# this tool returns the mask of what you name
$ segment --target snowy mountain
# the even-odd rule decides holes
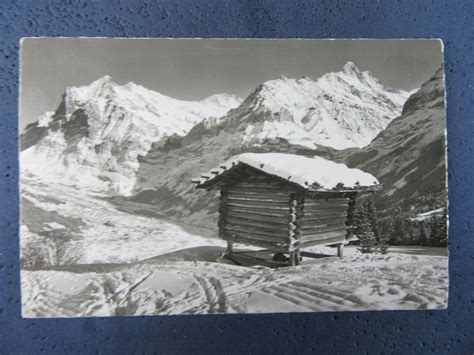
[[[441,70],[434,77],[424,84],[419,91],[411,96],[404,106],[402,114],[396,118],[366,147],[341,150],[322,146],[312,149],[303,145],[296,145],[281,137],[269,137],[256,142],[247,140],[240,130],[233,124],[236,116],[251,101],[248,97],[237,109],[231,110],[223,120],[215,126],[198,124],[184,137],[169,137],[165,145],[154,146],[146,156],[140,159],[140,168],[137,173],[136,194],[131,201],[142,203],[149,203],[162,213],[182,221],[207,227],[214,227],[218,200],[214,194],[195,191],[190,181],[201,173],[208,171],[217,165],[237,154],[248,152],[262,153],[267,152],[279,152],[297,154],[312,157],[316,155],[345,164],[352,168],[357,168],[370,173],[381,181],[383,188],[376,196],[381,209],[393,208],[400,202],[411,197],[418,199],[430,199],[443,192],[445,184],[444,149],[445,116],[444,105],[444,89]],[[263,116],[249,115],[241,117],[256,124],[264,123]],[[424,207],[422,203],[416,203],[416,207]]]
[[[446,206],[446,152],[445,137],[446,123],[444,77],[444,72],[441,66],[430,79],[423,84],[419,91],[409,97],[403,108],[402,115],[391,122],[386,129],[379,134],[370,145],[362,149],[351,149],[335,152],[330,158],[346,163],[349,167],[356,167],[373,174],[380,180],[384,187],[379,193],[378,200],[381,208],[386,209],[402,206],[407,210],[413,208],[417,212]]]
[[[122,86],[116,84],[109,76],[105,76],[87,86],[67,88],[56,112],[48,112],[41,116],[38,121],[28,126],[21,137],[22,143],[21,165],[23,170],[41,176],[50,182],[59,181],[66,182],[89,190],[103,192],[115,192],[125,195],[129,194],[135,184],[135,173],[139,166],[138,157],[146,154],[153,144],[165,136],[186,134],[195,124],[205,119],[222,116],[230,109],[239,105],[241,101],[237,97],[225,94],[211,96],[201,101],[181,101],[161,94],[130,82]]]
[[[410,94],[404,91],[394,91],[386,88],[367,71],[362,72],[352,63],[348,61],[340,72],[331,72],[314,81],[310,78],[290,79],[283,76],[278,79],[265,82],[259,86],[237,109],[230,111],[226,117],[214,123],[227,126],[231,125],[243,133],[245,142],[257,143],[269,138],[283,138],[291,143],[313,148],[319,145],[342,149],[350,147],[364,147],[396,117],[400,114],[404,103]]]

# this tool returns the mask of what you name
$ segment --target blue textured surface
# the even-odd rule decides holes
[[[338,1],[241,1],[224,0],[214,1],[137,1],[103,0],[75,1],[69,0],[49,1],[27,0],[13,2],[3,1],[0,5],[0,167],[2,175],[0,182],[0,228],[1,238],[0,261],[0,353],[78,353],[112,353],[151,352],[168,353],[305,353],[309,352],[354,353],[426,353],[430,352],[472,354],[474,350],[474,337],[472,329],[474,297],[474,247],[472,242],[474,197],[473,138],[474,128],[473,75],[474,1]],[[19,39],[25,36],[219,37],[389,38],[394,37],[439,37],[444,40],[447,78],[450,205],[450,303],[447,311],[417,311],[264,315],[174,316],[123,318],[21,320],[18,251],[18,202],[17,125],[18,55]]]

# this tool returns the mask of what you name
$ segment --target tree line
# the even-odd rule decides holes
[[[373,196],[358,199],[353,215],[352,232],[358,239],[360,250],[365,253],[375,252],[377,251],[383,254],[387,253],[389,246],[395,246],[399,245],[410,246],[419,246],[446,247],[448,242],[447,223],[447,213],[445,209],[438,213],[434,213],[424,218],[418,218],[410,217],[410,213],[405,212],[399,207],[388,217],[381,221],[379,219]]]

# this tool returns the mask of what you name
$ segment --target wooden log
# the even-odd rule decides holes
[[[345,236],[346,231],[346,227],[338,226],[334,226],[336,227],[328,227],[323,230],[315,231],[314,231],[310,233],[305,233],[305,231],[302,231],[301,238],[299,239],[304,240],[311,240],[321,238],[329,237],[333,235],[338,235],[342,234]]]
[[[309,230],[311,230],[315,229],[328,227],[328,223],[308,223],[300,226],[302,232]]]
[[[281,190],[285,190],[289,188],[289,186],[286,186],[282,184],[268,183],[260,182],[241,182],[237,184],[234,186],[241,188],[246,188],[263,189],[267,189],[270,191]]]
[[[287,230],[275,231],[269,231],[254,227],[248,227],[231,223],[227,223],[224,228],[227,231],[234,233],[240,233],[240,234],[244,233],[248,236],[261,236],[260,240],[274,241],[276,242],[287,243],[289,237],[288,234],[289,232]]]
[[[283,198],[288,199],[290,198],[290,194],[289,190],[267,190],[263,188],[261,189],[249,189],[251,188],[246,189],[240,188],[238,185],[228,186],[228,190],[230,194],[241,195],[252,195],[250,196],[258,195],[263,196],[261,197],[267,196],[270,198]]]
[[[344,202],[348,202],[350,199],[350,197],[344,196],[336,196],[316,197],[312,198],[308,196],[306,198],[307,203],[308,201],[323,202],[337,202],[335,201]]]
[[[227,186],[228,191],[231,192],[236,193],[257,194],[269,194],[273,196],[277,195],[280,196],[288,196],[289,194],[292,190],[288,188],[284,189],[268,189],[264,187],[256,188],[246,187],[238,185],[234,185],[230,186]]]
[[[308,210],[304,209],[302,215],[302,217],[308,219],[308,218],[321,217],[331,217],[336,216],[343,217],[347,216],[347,211],[345,210]]]
[[[294,252],[295,256],[295,265],[300,265],[301,263],[301,257],[299,249]]]
[[[290,222],[286,221],[278,224],[276,223],[267,222],[259,220],[249,220],[244,218],[236,217],[231,214],[226,217],[226,222],[238,225],[249,226],[256,227],[272,231],[278,231],[285,230],[285,226],[287,233],[290,229]]]
[[[316,200],[306,199],[305,202],[305,207],[316,206],[348,206],[350,200],[348,199],[331,199],[327,201],[325,200]]]
[[[227,240],[227,249],[226,251],[228,255],[232,254],[233,252],[233,241],[231,240]]]
[[[230,191],[228,194],[229,197],[239,199],[259,200],[278,201],[282,201],[289,202],[290,200],[290,195],[288,194],[279,194],[267,193],[261,192],[263,193],[251,192],[236,192]]]
[[[263,202],[280,203],[284,203],[289,206],[290,201],[290,197],[288,196],[275,196],[263,194],[239,194],[229,193],[228,196],[229,199],[239,201],[245,201],[256,202],[260,201]]]
[[[347,213],[348,207],[347,203],[346,205],[341,205],[321,206],[304,206],[304,212],[310,213],[313,212],[339,212],[343,211]]]
[[[307,225],[310,229],[310,227],[315,225],[330,224],[345,224],[346,218],[345,216],[341,217],[330,217],[332,216],[326,217],[321,217],[315,216],[314,218],[302,219],[300,222],[302,228],[306,227]]]
[[[303,210],[304,210],[305,215],[307,213],[312,213],[321,212],[325,213],[332,212],[346,212],[347,214],[348,207],[347,205],[343,205],[339,206],[335,205],[329,206],[307,206],[305,205]]]
[[[263,189],[267,189],[272,191],[277,190],[286,190],[291,188],[292,187],[288,184],[271,182],[257,181],[241,181],[234,185],[237,187],[242,188],[246,188]]]
[[[343,257],[343,251],[344,245],[345,244],[341,243],[339,245],[338,243],[337,250],[337,256],[341,258]]]
[[[319,235],[320,236],[311,237],[305,236],[307,237],[302,237],[299,242],[298,247],[301,248],[309,245],[328,244],[333,244],[341,242],[345,242],[345,232],[339,231],[341,232],[335,232],[327,233],[323,236]]]
[[[288,252],[288,246],[264,241],[255,239],[253,239],[238,235],[227,235],[226,238],[227,240],[231,240],[236,243],[239,243],[261,247],[270,250],[280,252]]]
[[[296,256],[295,252],[290,252],[289,257],[289,262],[290,266],[295,266],[296,264]]]
[[[276,214],[278,215],[271,214],[250,212],[245,210],[241,210],[229,208],[226,215],[236,218],[254,221],[258,221],[267,222],[278,225],[286,225],[291,221],[289,213],[287,216],[283,215]]]
[[[344,198],[351,198],[356,195],[357,195],[357,191],[344,191],[346,192],[340,191],[305,191],[305,197],[309,199],[323,199]]]
[[[290,251],[294,251],[296,249],[295,245],[300,236],[300,230],[298,220],[298,213],[301,209],[301,207],[298,202],[299,202],[295,197],[293,193],[292,195],[292,199],[290,202],[290,211],[291,219],[295,221],[296,228],[295,229],[290,231],[290,245],[289,247]],[[295,263],[295,260],[291,260],[292,256],[291,254],[290,257],[290,261],[292,261],[292,263]]]
[[[335,238],[330,238],[319,240],[309,241],[302,243],[301,243],[297,246],[301,249],[313,246],[320,245],[328,245],[339,244],[345,242],[345,241],[344,237],[333,237]]]
[[[276,213],[280,215],[285,215],[285,213],[289,214],[289,208],[288,206],[284,207],[258,206],[250,206],[240,203],[232,203],[228,202],[227,205],[228,208],[236,208],[242,210],[246,210],[250,212],[259,212],[272,213]]]
[[[328,232],[343,230],[345,230],[348,228],[343,224],[332,224],[328,225],[325,225],[327,226],[321,225],[312,227],[306,226],[305,227],[301,229],[301,235],[304,236],[323,233]]]
[[[276,208],[289,209],[289,200],[287,201],[276,201],[260,200],[238,199],[228,196],[230,197],[227,197],[228,204],[243,206],[255,207],[272,208]]]

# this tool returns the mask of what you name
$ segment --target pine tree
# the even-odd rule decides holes
[[[382,254],[386,254],[388,253],[389,245],[389,235],[381,232],[377,247],[378,251]]]
[[[439,242],[439,219],[437,216],[433,216],[433,217],[430,222],[430,231],[429,244],[430,246],[437,247]]]
[[[359,250],[363,253],[371,253],[373,252],[375,247],[376,247],[376,241],[375,236],[369,223],[365,222],[360,227],[360,233],[358,237],[360,241],[360,246]]]
[[[379,237],[380,239],[378,216],[373,196],[372,194],[366,201],[365,208],[367,215],[367,219],[374,234],[376,240],[378,243]]]
[[[364,232],[365,234],[364,227],[367,223],[367,219],[365,207],[364,203],[361,201],[360,203],[356,204],[356,205],[353,217],[352,229],[353,233],[356,237],[360,239],[360,237]]]
[[[430,245],[436,247],[447,247],[447,216],[446,212],[441,216],[436,216],[432,219],[432,223],[430,237]]]
[[[439,241],[439,246],[442,247],[446,247],[448,244],[448,221],[447,214],[446,209],[441,217],[438,229]]]
[[[387,254],[390,244],[390,237],[393,232],[393,225],[391,220],[387,220],[382,226],[377,244],[377,251],[382,254]]]
[[[428,244],[428,234],[426,228],[426,223],[422,221],[420,221],[419,224],[419,231],[418,244],[422,246],[427,246]]]
[[[366,205],[364,200],[360,200],[356,205],[353,217],[353,232],[355,236],[359,239],[360,250],[364,253],[373,252],[376,244],[375,236],[372,229],[367,213]]]

